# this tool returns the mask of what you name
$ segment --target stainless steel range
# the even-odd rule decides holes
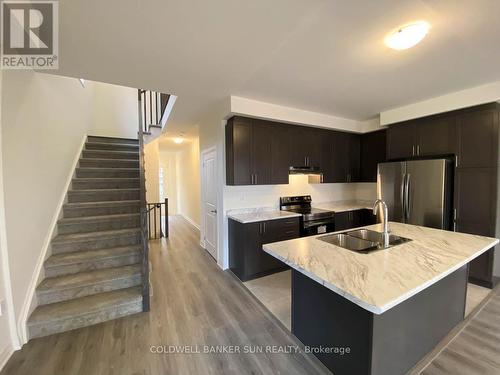
[[[300,232],[301,236],[308,236],[335,231],[334,218],[334,212],[320,209],[312,208],[311,205],[312,200],[310,195],[301,196],[280,197],[280,210],[283,210],[302,214],[300,222],[301,227]]]

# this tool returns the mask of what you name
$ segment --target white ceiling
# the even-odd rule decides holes
[[[171,119],[176,129],[195,125],[202,114],[219,101],[233,95],[359,120],[370,118],[382,111],[500,79],[500,21],[500,1],[492,0],[393,0],[211,0],[67,0],[60,2],[60,74],[172,93],[178,97]],[[419,46],[405,51],[392,51],[383,44],[384,35],[401,24],[418,19],[428,20],[432,26],[430,34]]]

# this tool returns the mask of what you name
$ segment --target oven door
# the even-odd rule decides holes
[[[329,219],[316,220],[308,221],[304,221],[301,230],[301,236],[303,237],[332,232],[335,230],[334,219],[333,218]]]

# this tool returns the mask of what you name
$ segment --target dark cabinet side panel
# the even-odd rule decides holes
[[[377,164],[386,161],[386,130],[379,131],[363,134],[361,137],[361,160],[360,165],[361,169],[360,182],[377,182]]]
[[[492,109],[466,113],[459,116],[458,121],[459,160],[458,165],[463,168],[474,167],[493,167],[498,165],[499,120],[499,111]]]
[[[456,229],[459,232],[495,237],[496,215],[497,187],[497,168],[460,168],[456,170],[455,199],[455,206],[457,210]],[[489,287],[493,287],[493,272],[494,252],[491,250],[474,260],[470,264],[469,274],[471,281]]]
[[[252,132],[252,122],[249,118],[233,117],[226,126],[226,177],[228,185],[250,185],[252,182]]]

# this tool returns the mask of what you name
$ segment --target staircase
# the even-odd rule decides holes
[[[40,337],[87,326],[133,314],[143,311],[143,283],[141,222],[140,213],[140,157],[139,140],[89,136],[84,148],[63,208],[63,217],[57,222],[57,236],[51,241],[51,255],[44,264],[45,278],[37,287],[36,292],[38,305],[28,320],[29,338]]]

